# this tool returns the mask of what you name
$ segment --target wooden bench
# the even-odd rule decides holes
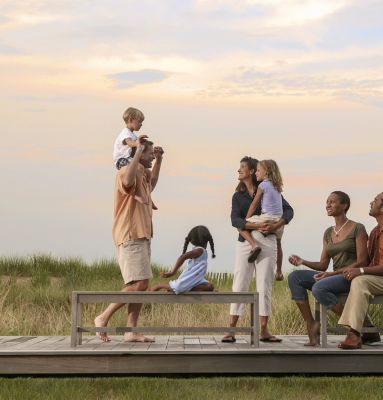
[[[259,316],[258,293],[242,292],[190,292],[177,295],[167,292],[150,292],[146,291],[126,292],[104,291],[100,292],[84,291],[73,291],[72,296],[71,329],[71,347],[75,347],[82,343],[82,332],[89,332],[119,333],[130,332],[139,332],[143,333],[148,332],[154,333],[163,332],[186,332],[190,333],[199,332],[219,332],[234,333],[239,332],[246,333],[250,333],[251,341],[251,346],[259,347]],[[154,304],[165,303],[174,304],[178,303],[187,304],[210,304],[241,303],[250,304],[251,309],[250,313],[251,327],[158,327],[82,327],[82,308],[83,304],[97,304],[101,303],[140,303],[145,304],[149,303]]]
[[[342,327],[328,327],[327,315],[327,311],[326,307],[316,301],[315,304],[315,319],[320,322],[320,334],[319,341],[322,347],[327,347],[327,337],[328,329],[335,333],[346,333],[348,328]],[[383,295],[379,295],[374,297],[370,304],[383,304]],[[370,332],[374,332],[381,331],[381,328],[375,327],[363,327],[362,333]],[[338,295],[339,302],[343,304],[346,302],[348,295],[347,293]]]

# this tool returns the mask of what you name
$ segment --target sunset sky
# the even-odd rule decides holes
[[[159,208],[154,217],[153,261],[169,266],[180,254],[185,236],[194,225],[207,224],[215,238],[217,258],[210,263],[211,270],[232,271],[237,233],[230,223],[231,196],[236,185],[239,161],[244,155],[277,160],[284,178],[284,195],[294,208],[296,217],[285,230],[283,241],[285,255],[296,253],[307,259],[319,259],[324,228],[333,223],[324,210],[326,197],[333,190],[345,190],[351,198],[350,218],[365,224],[368,231],[374,226],[374,220],[368,216],[369,203],[383,188],[383,3],[379,0],[340,1],[270,0],[177,0],[145,1],[110,0],[106,1],[2,0],[0,4],[0,109],[1,155],[0,159],[1,205],[0,255],[27,255],[38,252],[61,256],[79,256],[88,261],[115,256],[111,233],[113,206],[114,169],[112,158],[113,141],[123,127],[122,113],[129,105],[141,109],[146,117],[141,131],[165,149],[162,173],[153,198]]]

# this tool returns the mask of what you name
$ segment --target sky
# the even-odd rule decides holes
[[[115,251],[112,239],[114,170],[112,158],[113,142],[123,127],[122,113],[129,105],[141,109],[146,117],[141,131],[165,150],[160,180],[152,196],[159,210],[155,212],[151,260],[170,267],[181,253],[185,236],[193,226],[203,224],[209,227],[215,240],[217,258],[209,262],[209,270],[231,272],[234,264],[234,251],[237,234],[230,221],[231,197],[237,184],[237,171],[240,159],[246,155],[260,159],[271,158],[277,161],[284,179],[284,196],[295,209],[295,217],[285,230],[283,240],[284,270],[289,270],[287,255],[294,253],[312,261],[319,258],[324,230],[334,222],[325,213],[325,200],[332,190],[343,190],[351,196],[350,218],[365,224],[368,231],[374,227],[374,220],[368,216],[369,203],[383,188],[383,3],[379,0],[320,1],[302,0],[160,0],[57,1],[53,0],[1,0],[0,5],[0,179],[2,186],[0,201],[0,255],[7,256],[46,253],[60,257],[80,257],[89,262],[114,257]]]

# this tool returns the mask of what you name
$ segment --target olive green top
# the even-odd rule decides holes
[[[332,240],[332,235],[333,227],[329,227],[324,234],[324,239],[327,243],[328,247],[328,253],[329,257],[333,260],[333,270],[336,271],[336,270],[349,265],[353,263],[357,260],[356,243],[356,239],[358,235],[364,232],[367,236],[366,230],[363,224],[356,223],[354,227],[348,235],[342,240],[334,244]]]

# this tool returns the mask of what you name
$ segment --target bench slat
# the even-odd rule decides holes
[[[222,293],[190,292],[178,295],[171,293],[139,292],[75,292],[77,294],[78,302],[82,304],[116,303],[138,303],[147,304],[145,303],[168,304],[176,303],[183,304],[216,304],[239,303],[252,303],[254,300],[254,293],[235,293],[231,292],[227,293]]]

